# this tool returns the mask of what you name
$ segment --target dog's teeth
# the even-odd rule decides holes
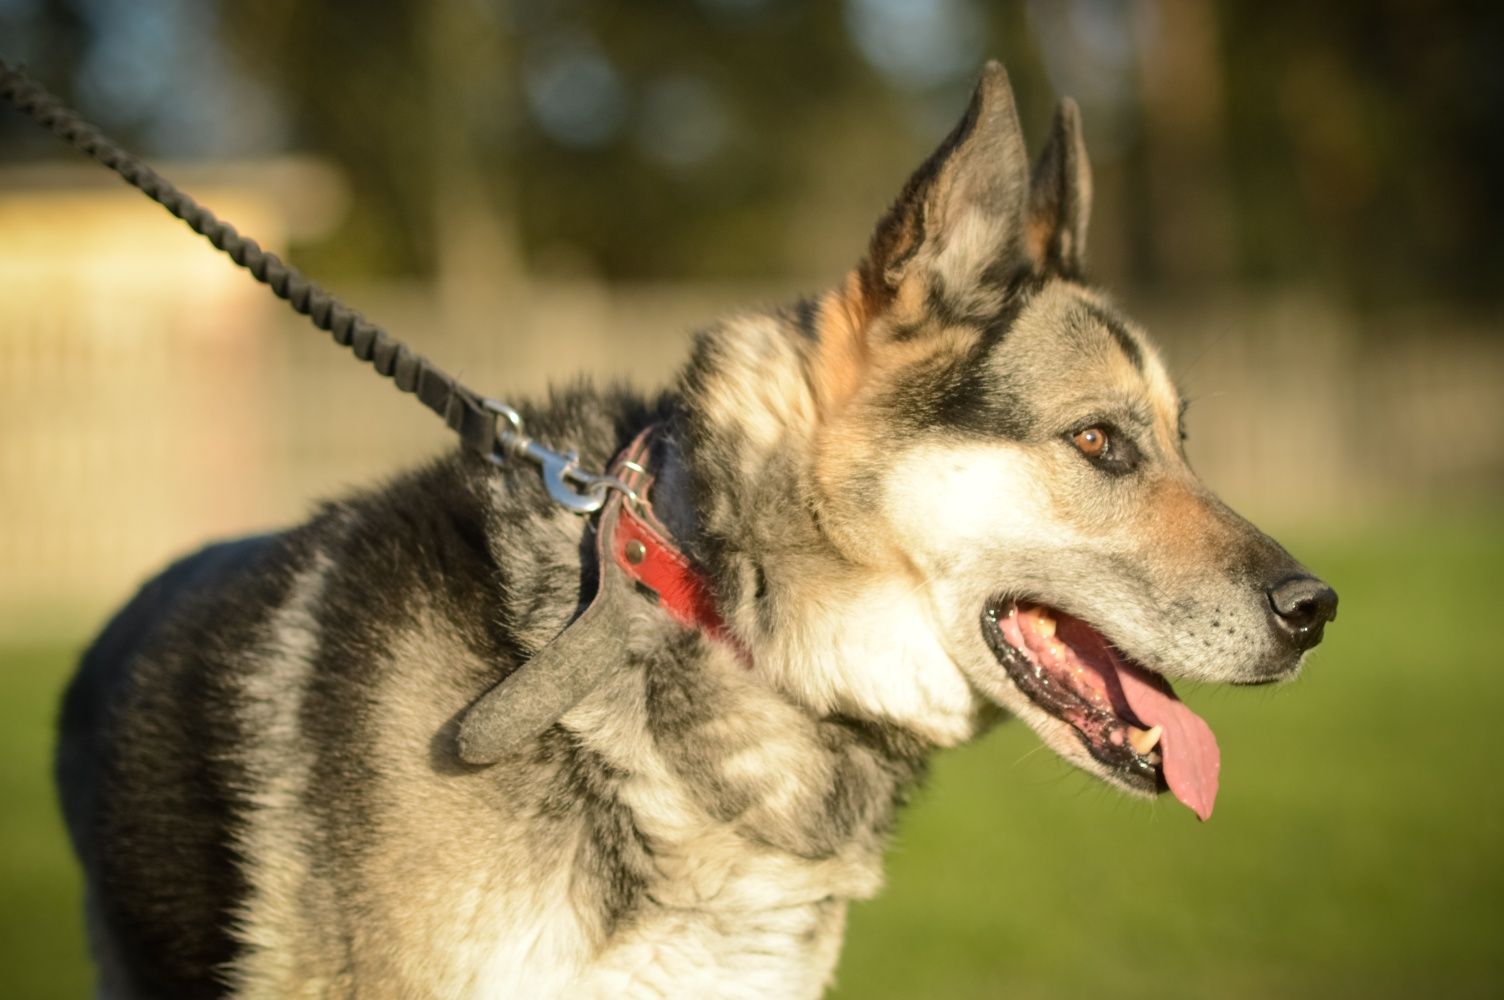
[[[1141,755],[1147,755],[1157,745],[1164,731],[1162,726],[1157,725],[1148,730],[1143,730],[1130,725],[1128,740],[1131,746]]]
[[[1057,623],[1055,619],[1047,615],[1041,614],[1035,617],[1034,622],[1034,628],[1037,634],[1044,638],[1050,638],[1054,636],[1057,630]]]

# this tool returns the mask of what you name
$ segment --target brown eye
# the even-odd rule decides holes
[[[1077,432],[1072,436],[1072,440],[1075,445],[1086,457],[1094,459],[1099,458],[1107,451],[1109,440],[1107,433],[1102,427],[1092,426]]]

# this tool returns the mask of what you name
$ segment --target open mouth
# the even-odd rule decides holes
[[[1211,727],[1179,700],[1168,682],[1160,675],[1124,658],[1099,632],[1080,619],[1039,604],[1010,599],[991,603],[983,614],[983,634],[1013,682],[1042,710],[1071,727],[1091,756],[1112,771],[1123,784],[1150,792],[1166,788],[1202,820],[1210,817],[1219,785],[1220,753]]]

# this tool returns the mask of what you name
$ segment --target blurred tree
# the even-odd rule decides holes
[[[865,228],[958,113],[981,59],[994,54],[1010,65],[1030,132],[1041,134],[1057,89],[1081,97],[1102,193],[1093,243],[1106,277],[1156,291],[1246,281],[1328,287],[1377,308],[1399,297],[1445,297],[1497,306],[1501,299],[1504,148],[1504,5],[1388,0],[1366,5],[1204,0],[933,0],[922,5],[901,0],[671,0],[627,5],[596,0],[342,0],[183,5],[179,0],[0,0],[0,40],[85,111],[150,155],[223,155],[290,148],[327,155],[349,175],[355,208],[332,239],[299,252],[314,271],[454,275],[481,262],[497,271],[588,272],[619,280],[816,275],[847,264],[860,252]],[[56,155],[45,136],[4,115],[4,155]]]
[[[291,0],[266,0],[253,4],[227,4],[223,9],[222,42],[244,71],[276,87],[289,122],[292,147],[330,155],[348,174],[353,190],[354,209],[335,239],[315,253],[318,270],[348,268],[379,272],[429,271],[435,256],[432,192],[435,188],[436,154],[452,149],[441,133],[462,109],[436,107],[436,78],[426,4],[396,0],[304,4]]]
[[[1497,232],[1504,221],[1504,128],[1504,7],[1495,3],[1435,3],[1395,0],[1372,4],[1321,4],[1237,0],[1224,4],[1222,42],[1244,274],[1259,280],[1337,285],[1371,307],[1422,293],[1498,303],[1504,284],[1504,243]]]
[[[77,81],[90,33],[86,22],[72,3],[61,0],[42,0],[32,3],[14,1],[0,5],[0,53],[9,61],[21,61],[43,74],[51,89],[65,100],[75,102],[79,99]],[[56,141],[19,116],[0,114],[0,136],[10,157],[21,151],[36,156],[56,153]]]
[[[791,232],[790,213],[804,207],[821,167],[894,160],[892,135],[916,132],[902,121],[891,89],[858,52],[848,28],[863,4],[814,4],[777,0],[697,0],[629,5],[531,0],[428,4],[414,0],[335,0],[312,7],[285,0],[226,8],[225,40],[247,71],[282,88],[299,146],[325,151],[351,172],[360,216],[344,241],[366,253],[395,241],[390,262],[405,269],[431,270],[442,247],[433,230],[450,218],[469,228],[489,216],[493,230],[519,242],[532,266],[546,270],[587,270],[618,278],[768,275],[801,270],[810,262]],[[945,92],[950,115],[960,107],[985,47],[982,36],[970,32],[957,38],[973,53],[913,85],[918,92]],[[965,1],[945,5],[985,26],[988,21]],[[890,196],[901,185],[907,161],[884,180]],[[463,194],[463,211],[440,209],[457,187]],[[919,154],[911,141],[898,146],[908,161]],[[850,254],[860,251],[861,238],[848,233]],[[863,210],[875,219],[880,202]]]
[[[1137,55],[1144,124],[1144,140],[1138,149],[1149,211],[1138,220],[1150,238],[1152,262],[1139,272],[1162,282],[1228,280],[1237,264],[1231,243],[1233,207],[1227,187],[1227,122],[1216,7],[1201,0],[1162,0],[1157,4],[1137,4],[1134,26],[1141,43]]]

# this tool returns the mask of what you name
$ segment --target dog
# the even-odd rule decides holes
[[[931,755],[1017,717],[1064,759],[1135,796],[1169,792],[1205,819],[1217,792],[1219,754],[1212,731],[1174,696],[1169,678],[1256,685],[1292,678],[1335,614],[1336,593],[1202,486],[1184,459],[1181,399],[1151,341],[1083,277],[1091,181],[1076,105],[1064,100],[1032,169],[1005,70],[990,62],[960,123],[909,180],[877,226],[863,260],[837,288],[784,309],[735,316],[700,332],[674,391],[655,397],[576,385],[520,412],[535,439],[578,448],[581,467],[614,470],[611,506],[586,518],[555,505],[533,469],[458,452],[382,487],[329,504],[299,528],[210,546],[149,582],[89,648],[64,698],[56,772],[69,831],[86,876],[85,912],[104,997],[815,997],[832,980],[847,903],[878,892],[885,839]]]

